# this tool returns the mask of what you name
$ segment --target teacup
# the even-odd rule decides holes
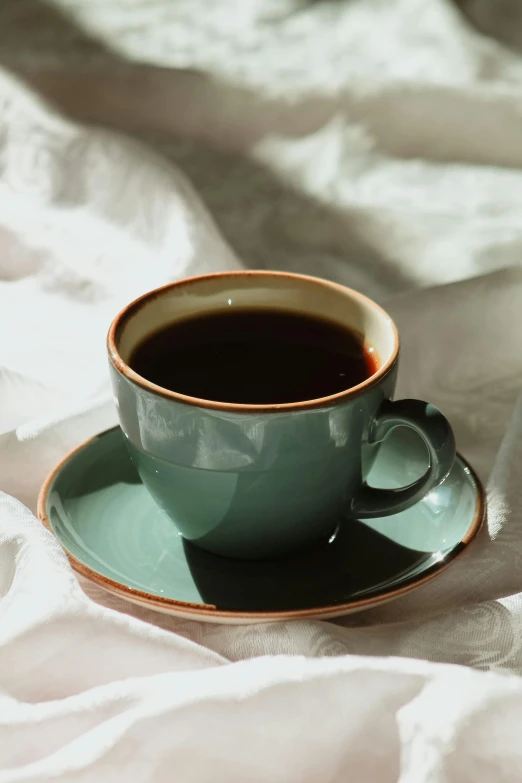
[[[417,400],[394,400],[399,352],[398,330],[384,310],[365,296],[335,283],[296,274],[255,271],[221,273],[181,280],[148,293],[122,309],[111,325],[108,338],[111,380],[121,425],[132,460],[151,495],[177,527],[182,536],[208,551],[228,557],[257,558],[284,555],[333,534],[339,524],[350,524],[350,518],[372,518],[398,514],[419,501],[448,475],[455,457],[455,439],[448,421],[433,405]],[[129,362],[136,347],[158,330],[172,323],[199,314],[231,307],[244,308],[278,308],[326,319],[363,336],[379,357],[377,370],[360,384],[329,396],[292,403],[255,405],[196,398],[161,387],[139,375]],[[429,458],[426,473],[403,488],[390,489],[370,487],[365,481],[380,443],[395,426],[408,426],[424,440]]]

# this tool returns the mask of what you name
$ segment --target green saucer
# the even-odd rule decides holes
[[[485,516],[484,491],[469,466],[459,456],[449,476],[421,502],[404,513],[378,520],[349,520],[330,538],[285,559],[254,561],[234,560],[213,555],[183,540],[170,520],[161,512],[143,486],[128,457],[121,430],[116,427],[86,442],[63,460],[44,482],[39,499],[39,517],[63,545],[75,570],[111,592],[140,605],[190,619],[228,623],[250,623],[308,617],[329,618],[364,609],[395,598],[437,576],[471,543]],[[405,486],[426,470],[425,450],[408,430],[396,429],[382,445],[369,478],[371,484],[383,487]]]

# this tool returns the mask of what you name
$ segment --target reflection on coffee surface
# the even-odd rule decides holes
[[[150,335],[134,350],[129,363],[133,370],[146,379],[171,391],[207,400],[240,404],[283,404],[317,399],[344,391],[367,380],[378,368],[376,355],[358,333],[332,321],[300,313],[276,309],[228,309],[194,316],[171,324]]]

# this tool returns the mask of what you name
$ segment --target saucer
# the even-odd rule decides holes
[[[396,598],[438,576],[470,545],[485,517],[484,491],[471,468],[459,455],[447,479],[410,510],[384,518],[361,521],[348,519],[331,538],[285,558],[255,561],[234,560],[213,555],[184,540],[148,494],[129,459],[120,427],[113,428],[84,443],[60,462],[45,481],[38,500],[38,517],[59,540],[76,571],[110,592],[139,605],[188,619],[225,623],[242,624],[304,618],[327,619],[365,609]],[[407,485],[425,471],[427,459],[424,447],[412,432],[398,427],[382,444],[369,477],[369,484],[389,488]]]

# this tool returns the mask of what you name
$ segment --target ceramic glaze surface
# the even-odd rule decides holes
[[[66,459],[44,488],[40,504],[41,514],[73,560],[74,567],[106,588],[135,601],[176,614],[226,622],[252,622],[292,617],[305,613],[325,617],[349,612],[389,599],[437,574],[465,547],[478,530],[482,517],[482,493],[469,467],[458,457],[449,476],[421,502],[403,513],[376,520],[347,520],[333,541],[324,540],[287,558],[248,562],[215,556],[183,540],[169,518],[157,507],[131,464],[121,430],[117,427],[88,442]],[[416,479],[426,469],[426,453],[419,441],[407,430],[396,429],[379,449],[369,476],[372,484],[382,487],[402,486]]]
[[[270,412],[240,413],[212,410],[184,404],[149,393],[113,369],[111,373],[119,404],[119,415],[131,457],[143,481],[158,504],[172,519],[184,537],[204,548],[224,555],[265,557],[283,552],[331,533],[360,486],[371,465],[373,450],[367,445],[369,425],[384,399],[391,395],[395,381],[395,371],[364,394],[329,408],[296,412]]]
[[[355,291],[326,281],[293,274],[252,271],[214,274],[180,281],[150,292],[126,307],[115,319],[108,334],[110,376],[121,426],[134,465],[153,498],[187,540],[205,550],[228,557],[252,559],[284,555],[331,534],[347,515],[362,517],[386,516],[409,508],[447,476],[455,457],[455,441],[449,422],[432,406],[416,400],[392,402],[397,376],[398,336],[392,321],[380,307]],[[139,342],[161,326],[198,313],[230,312],[235,307],[253,309],[266,306],[300,312],[330,320],[360,333],[379,359],[377,371],[358,385],[320,399],[281,404],[253,405],[198,399],[155,385],[132,369],[132,352]],[[401,424],[412,428],[423,441],[430,455],[427,471],[414,483],[391,492],[369,489],[366,481],[375,445]]]

